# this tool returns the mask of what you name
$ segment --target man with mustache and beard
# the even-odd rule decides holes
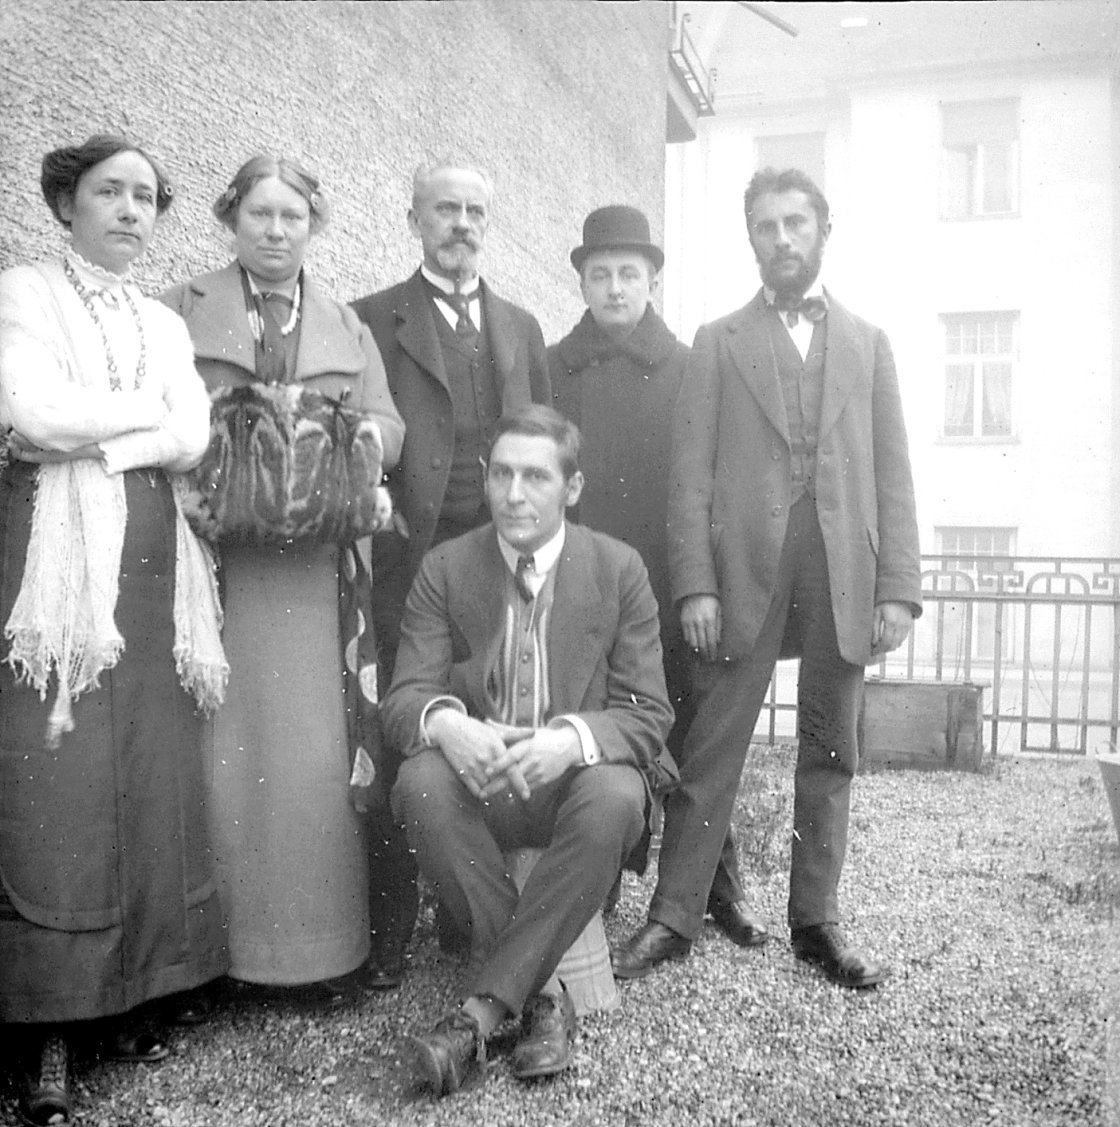
[[[855,989],[875,986],[887,970],[848,942],[839,928],[838,888],[847,840],[850,788],[858,761],[857,728],[865,664],[902,644],[921,609],[918,531],[905,428],[891,348],[883,332],[847,311],[818,281],[830,224],[828,203],[813,181],[798,169],[757,171],[745,192],[745,220],[764,286],[744,308],[698,330],[674,415],[668,524],[672,592],[687,643],[695,653],[698,707],[680,755],[680,788],[668,796],[657,886],[645,925],[612,955],[616,976],[641,978],[664,960],[685,958],[699,934],[749,744],[777,659],[799,656],[798,735],[788,919],[794,956],[818,965],[832,982]],[[741,887],[732,900],[750,912]]]
[[[492,185],[483,171],[446,161],[416,169],[407,225],[422,247],[422,265],[409,279],[352,303],[355,311],[372,332],[382,356],[395,406],[405,422],[406,434],[399,463],[387,479],[395,510],[394,528],[372,538],[373,627],[377,638],[379,680],[385,689],[393,672],[405,599],[425,552],[488,521],[483,464],[494,425],[503,412],[551,399],[542,329],[531,314],[497,296],[479,276],[479,264],[490,220]],[[417,910],[416,869],[401,828],[394,824],[385,803],[378,803],[370,815],[371,985],[389,988],[399,985],[403,971],[403,954],[414,925]],[[387,794],[395,776],[395,753],[385,748],[381,793]]]

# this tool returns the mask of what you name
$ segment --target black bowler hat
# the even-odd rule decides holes
[[[656,272],[661,270],[664,260],[664,255],[661,249],[651,243],[649,225],[646,216],[636,208],[624,205],[612,205],[597,209],[588,215],[583,226],[583,244],[571,252],[570,259],[575,269],[579,272],[587,256],[598,250],[631,250],[639,252],[650,259]]]

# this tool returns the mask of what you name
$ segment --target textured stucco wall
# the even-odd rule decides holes
[[[209,206],[247,155],[262,150],[296,155],[320,175],[335,210],[328,230],[312,242],[307,268],[338,297],[348,300],[398,280],[415,268],[419,252],[405,225],[411,170],[425,160],[453,154],[488,169],[498,185],[484,273],[500,292],[536,313],[550,342],[566,330],[583,309],[567,254],[579,240],[581,219],[591,207],[624,200],[645,208],[657,233],[663,214],[667,17],[664,3],[596,3],[589,0],[452,0],[448,2],[137,2],[133,0],[25,0],[0,5],[0,111],[5,143],[0,149],[0,268],[52,253],[64,243],[38,192],[39,162],[44,151],[103,130],[126,131],[165,161],[178,195],[136,277],[150,290],[228,261],[231,240],[210,216]]]

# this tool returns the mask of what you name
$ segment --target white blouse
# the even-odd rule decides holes
[[[103,450],[105,472],[112,475],[135,467],[158,466],[181,472],[198,464],[209,440],[209,403],[204,384],[194,368],[193,348],[183,319],[162,304],[146,297],[133,285],[69,253],[66,259],[91,296],[97,319],[92,317],[59,261],[12,268],[0,274],[0,428],[11,428],[32,443],[46,449],[69,451],[94,442]],[[121,390],[111,389],[108,351],[112,356]],[[144,358],[142,383],[136,388],[142,341]],[[126,289],[137,311],[135,317],[124,295]]]

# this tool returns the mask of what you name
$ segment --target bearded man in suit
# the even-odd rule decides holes
[[[521,1080],[553,1074],[569,1066],[576,1029],[575,1005],[554,972],[563,954],[588,924],[647,825],[652,793],[676,778],[663,743],[673,720],[663,677],[657,605],[639,553],[621,542],[564,520],[582,490],[576,427],[549,407],[532,406],[499,419],[487,466],[487,491],[494,522],[440,546],[427,555],[407,600],[394,679],[382,706],[386,733],[405,755],[391,798],[421,865],[471,944],[465,999],[426,1034],[413,1038],[415,1079],[439,1096],[457,1091],[484,1059],[486,1040],[509,1016],[522,1016],[523,1035],[513,1051],[512,1070]],[[544,848],[520,894],[502,852],[528,846]]]
[[[392,676],[406,595],[427,550],[488,521],[482,466],[497,418],[505,411],[551,398],[542,332],[534,316],[497,296],[478,274],[489,223],[493,186],[482,171],[444,162],[416,170],[407,224],[423,250],[419,270],[405,281],[352,303],[354,310],[371,331],[384,361],[390,392],[407,429],[399,462],[387,479],[395,510],[395,528],[373,538],[371,572],[374,594],[372,617],[381,674],[386,685]],[[390,988],[399,984],[404,967],[403,954],[416,918],[416,867],[400,831],[383,806],[370,812],[370,907],[373,948],[370,961],[370,985]],[[386,785],[391,786],[396,764],[391,752],[384,763]]]
[[[847,843],[850,787],[858,763],[857,728],[865,664],[902,644],[921,608],[918,532],[904,421],[891,349],[883,332],[847,311],[820,283],[819,274],[830,225],[828,204],[818,187],[800,170],[756,172],[744,195],[747,229],[764,285],[747,306],[699,330],[675,411],[669,519],[671,585],[686,641],[696,653],[699,706],[681,752],[681,786],[668,797],[658,879],[646,924],[612,955],[617,977],[642,977],[664,960],[685,958],[698,934],[752,733],[778,657],[799,656],[798,738],[788,919],[794,956],[818,965],[833,982],[852,988],[874,987],[885,975],[884,967],[848,942],[839,927],[838,887]],[[751,910],[740,888],[741,913]]]

